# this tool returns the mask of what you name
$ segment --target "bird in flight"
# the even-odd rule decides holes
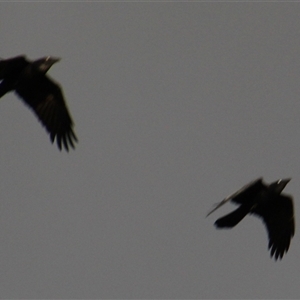
[[[49,56],[34,61],[30,61],[24,56],[18,56],[13,58],[0,60],[0,98],[10,91],[14,91],[33,111],[36,115],[49,134],[52,143],[56,140],[59,150],[63,148],[68,152],[70,147],[75,148],[74,144],[78,141],[73,129],[73,122],[65,102],[60,85],[54,81],[46,74],[53,64],[61,59]]]
[[[235,226],[248,214],[253,214],[261,218],[267,229],[269,241],[268,247],[272,258],[274,255],[275,260],[282,259],[283,255],[288,251],[292,237],[294,236],[295,231],[295,227],[293,203],[292,197],[282,194],[281,193],[290,180],[291,179],[280,179],[268,185],[264,183],[262,177],[256,180],[251,182],[240,189],[238,191],[227,197],[213,208],[207,215],[208,216],[217,209],[229,201],[239,205],[237,209],[227,215],[220,218],[214,223],[217,228],[231,228]]]

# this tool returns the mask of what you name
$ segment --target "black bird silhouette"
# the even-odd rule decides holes
[[[254,214],[261,217],[266,226],[268,234],[269,240],[268,248],[272,257],[274,256],[275,260],[282,259],[284,253],[288,251],[291,239],[294,236],[295,228],[293,202],[292,198],[289,196],[281,194],[282,191],[290,180],[291,179],[281,179],[272,183],[269,185],[264,184],[262,178],[256,180],[249,183],[236,192],[226,198],[218,204],[216,206],[213,210],[209,212],[207,216],[209,215],[221,206],[230,200],[235,203],[240,205],[237,209],[225,216],[219,219],[215,222],[215,226],[219,228],[231,228],[238,224],[247,214]]]
[[[32,109],[42,124],[46,129],[50,135],[51,142],[53,143],[55,139],[60,150],[64,147],[67,152],[70,146],[75,149],[74,143],[78,141],[73,129],[73,122],[66,105],[60,85],[51,79],[46,74],[53,64],[61,59],[48,56],[34,61],[27,60],[25,56],[18,56],[10,59],[0,60],[0,98],[10,91],[15,91],[18,96]]]

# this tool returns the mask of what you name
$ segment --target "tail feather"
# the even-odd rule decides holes
[[[250,211],[249,207],[242,205],[241,206],[229,214],[223,217],[218,219],[215,223],[215,226],[221,228],[225,227],[230,228],[231,228],[237,225]]]

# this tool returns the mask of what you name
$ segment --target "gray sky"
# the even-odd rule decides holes
[[[47,55],[59,56],[63,60],[49,71],[49,75],[61,84],[74,121],[79,143],[75,151],[60,153],[30,110],[12,93],[2,98],[0,104],[1,167],[0,178],[0,294],[1,298],[300,298],[299,257],[300,246],[297,229],[289,251],[282,261],[276,262],[269,257],[266,229],[258,218],[248,216],[234,230],[216,230],[212,224],[218,217],[233,209],[235,205],[229,204],[205,219],[211,206],[250,181],[262,175],[267,182],[286,177],[293,177],[285,191],[294,196],[297,222],[300,193],[300,3],[169,3],[34,3],[0,3],[1,57],[7,58],[25,53],[31,60]]]

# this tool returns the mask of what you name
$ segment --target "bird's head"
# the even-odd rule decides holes
[[[43,73],[45,73],[50,69],[53,64],[61,60],[59,58],[48,56],[39,59],[33,62],[33,63],[38,70]]]
[[[291,179],[292,178],[288,178],[286,179],[280,179],[275,182],[274,182],[270,184],[270,188],[275,192],[279,194],[280,194],[285,187],[289,182]]]

